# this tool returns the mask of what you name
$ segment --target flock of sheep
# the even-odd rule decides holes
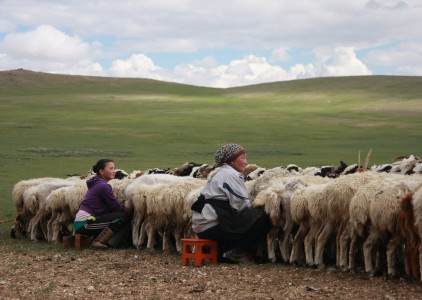
[[[302,169],[295,165],[270,169],[248,164],[244,172],[246,186],[250,195],[251,206],[263,207],[270,216],[273,226],[267,236],[266,253],[270,262],[280,260],[287,263],[323,268],[328,264],[334,264],[343,271],[355,271],[362,267],[371,276],[386,269],[388,276],[397,276],[403,268],[407,276],[419,280],[421,272],[422,247],[420,240],[422,233],[422,161],[411,154],[391,164],[380,165],[362,169],[357,164],[349,166],[343,163],[337,167],[310,167]],[[117,199],[132,215],[132,242],[134,247],[153,249],[156,243],[157,232],[162,238],[162,250],[171,248],[174,239],[177,252],[181,251],[181,238],[194,236],[191,230],[191,206],[197,198],[207,179],[215,170],[211,166],[187,163],[173,170],[152,169],[147,171],[134,171],[129,174],[119,170],[117,178],[109,182]],[[17,214],[11,234],[15,237],[22,233],[34,241],[41,238],[54,243],[59,242],[74,218],[87,189],[85,176],[72,176],[66,179],[54,178],[42,178],[23,180],[15,184],[12,195]]]

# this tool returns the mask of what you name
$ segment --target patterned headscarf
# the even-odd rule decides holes
[[[229,162],[236,158],[241,154],[246,152],[246,150],[241,146],[237,144],[226,144],[217,150],[215,154],[215,163],[219,166],[223,165],[224,163]]]

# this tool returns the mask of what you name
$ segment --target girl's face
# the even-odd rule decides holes
[[[99,171],[99,175],[104,179],[107,181],[108,181],[114,178],[116,173],[115,166],[114,162],[107,162],[104,169],[102,169]]]
[[[242,154],[236,158],[230,165],[236,170],[241,173],[243,172],[247,164],[247,158],[246,154]]]

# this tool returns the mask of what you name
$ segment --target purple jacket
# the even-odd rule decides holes
[[[94,216],[99,216],[108,213],[124,211],[124,209],[119,203],[115,197],[113,193],[112,188],[104,179],[99,176],[95,176],[87,181],[88,190],[79,208],[79,209],[87,212]]]

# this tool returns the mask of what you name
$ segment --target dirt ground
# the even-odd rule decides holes
[[[259,265],[251,263],[207,265],[199,267],[181,265],[181,255],[156,251],[129,249],[113,250],[63,249],[62,245],[40,251],[37,247],[21,247],[17,250],[12,243],[0,243],[0,299],[125,299],[360,299],[422,299],[422,283],[409,281],[404,279],[388,279],[384,277],[369,278],[361,272],[353,274],[340,272],[331,266],[323,271],[278,263],[272,264],[268,263]]]

